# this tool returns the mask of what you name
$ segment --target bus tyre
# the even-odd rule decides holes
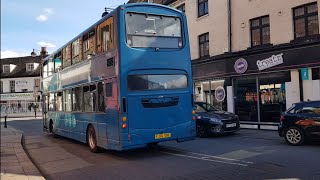
[[[87,142],[91,152],[95,153],[98,152],[97,141],[96,134],[93,126],[91,124],[88,128],[87,135]]]

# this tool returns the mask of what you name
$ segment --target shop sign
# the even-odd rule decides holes
[[[309,80],[308,68],[301,68],[300,71],[302,81],[303,80]]]
[[[237,73],[241,74],[246,72],[248,67],[248,64],[246,60],[242,58],[241,58],[237,60],[234,65],[234,68]]]
[[[19,80],[17,81],[16,82],[16,86],[21,88],[25,88],[27,86],[28,82],[29,81],[23,80]]]
[[[266,59],[262,60],[258,60],[256,64],[257,64],[259,71],[270,68],[283,63],[283,53],[276,55],[272,55],[272,56]]]
[[[215,90],[215,96],[216,100],[220,102],[223,101],[224,101],[226,93],[225,94],[225,90],[222,86],[218,86]]]
[[[33,93],[17,93],[13,94],[1,94],[1,96],[0,96],[2,101],[11,100],[31,100],[35,97],[33,97]]]

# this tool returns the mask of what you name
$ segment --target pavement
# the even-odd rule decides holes
[[[1,153],[1,180],[8,180],[12,179],[17,180],[40,180],[45,179],[40,173],[39,171],[32,162],[26,153],[22,145],[23,139],[23,132],[15,129],[9,126],[5,128],[1,125]]]

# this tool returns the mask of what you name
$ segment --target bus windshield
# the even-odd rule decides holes
[[[144,47],[167,48],[181,48],[182,46],[181,22],[180,18],[174,17],[155,15],[142,14],[134,13],[126,13],[126,22],[127,44],[131,47]]]
[[[187,76],[185,75],[129,75],[128,78],[128,89],[131,90],[135,91],[144,90],[150,90],[169,89],[175,89],[186,88],[187,86]]]

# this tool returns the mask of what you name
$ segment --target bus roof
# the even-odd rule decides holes
[[[75,37],[66,43],[58,49],[42,60],[43,62],[48,60],[48,59],[56,54],[68,45],[79,38],[80,37],[86,32],[90,31],[90,30],[98,25],[102,22],[104,21],[113,15],[118,9],[122,7],[124,8],[128,7],[143,6],[156,6],[161,7],[172,10],[177,12],[182,13],[181,11],[171,7],[159,4],[153,3],[128,3],[130,4],[126,4],[120,5],[116,8],[110,12],[88,28],[80,33]]]

